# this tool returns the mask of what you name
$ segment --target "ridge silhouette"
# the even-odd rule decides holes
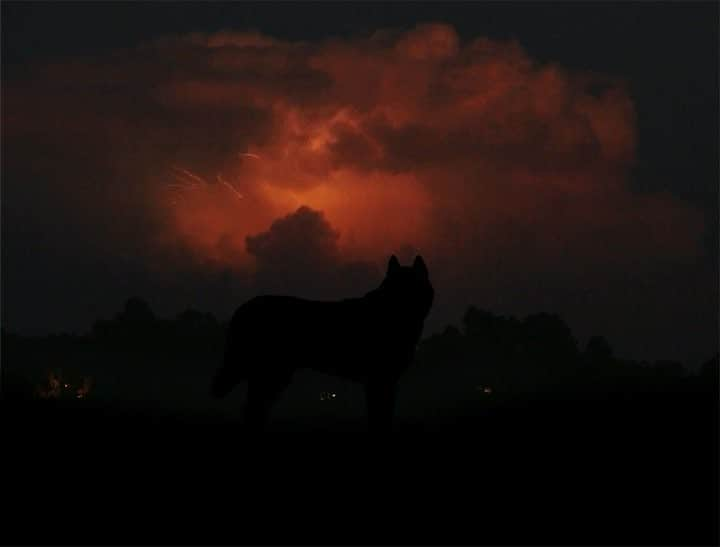
[[[401,266],[394,254],[389,261],[386,275],[379,287],[360,297],[334,301],[316,301],[287,296],[264,295],[253,298],[238,308],[232,318],[227,332],[224,362],[212,381],[211,394],[217,398],[226,397],[241,381],[248,381],[248,391],[245,416],[247,427],[254,432],[265,429],[274,402],[290,383],[295,372],[304,368],[362,383],[365,389],[369,431],[388,432],[392,426],[398,381],[413,361],[426,318],[432,306],[434,292],[426,265],[421,255],[416,257],[412,266]]]

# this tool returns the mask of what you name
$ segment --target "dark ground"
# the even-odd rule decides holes
[[[362,389],[320,375],[300,374],[278,403],[267,436],[249,438],[240,421],[244,387],[219,402],[209,399],[210,380],[222,358],[222,328],[195,311],[173,321],[119,319],[97,327],[93,336],[54,336],[39,340],[2,334],[2,422],[3,503],[0,522],[3,544],[250,544],[717,545],[718,533],[718,355],[692,374],[675,362],[637,363],[616,359],[600,340],[579,351],[564,323],[548,315],[518,321],[469,310],[462,331],[449,329],[423,343],[416,362],[401,382],[394,436],[380,440],[367,435]],[[47,369],[59,369],[73,386],[82,375],[94,381],[88,398],[35,399],[32,393],[47,379]],[[338,393],[332,401],[320,400],[326,390]],[[519,357],[507,349],[528,348]]]
[[[718,392],[705,389],[680,392],[610,394],[606,396],[545,396],[543,400],[518,400],[490,406],[471,415],[460,412],[427,422],[400,417],[393,439],[370,439],[361,422],[274,423],[274,433],[259,439],[247,439],[240,424],[210,416],[193,420],[136,412],[114,412],[95,406],[4,402],[5,477],[20,487],[6,493],[3,543],[92,544],[519,544],[712,545],[718,543]]]

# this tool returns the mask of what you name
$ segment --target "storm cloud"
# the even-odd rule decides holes
[[[703,258],[703,214],[669,194],[637,194],[630,189],[637,145],[635,105],[624,82],[609,76],[568,70],[557,64],[537,62],[519,43],[479,38],[463,42],[450,25],[429,22],[406,32],[383,28],[366,37],[305,42],[284,41],[252,31],[168,36],[94,58],[67,60],[31,68],[26,79],[4,82],[3,167],[5,198],[14,203],[3,229],[5,236],[30,232],[79,278],[91,274],[102,287],[104,272],[132,267],[165,287],[183,278],[230,276],[242,295],[261,290],[286,290],[302,295],[362,294],[378,279],[390,253],[424,255],[439,295],[434,321],[453,321],[470,302],[504,312],[559,311],[586,332],[609,327],[617,313],[636,313],[638,322],[657,321],[645,338],[672,330],[668,324],[622,307],[628,285],[648,286],[646,300],[663,293]],[[698,294],[676,297],[687,321]],[[10,243],[11,260],[36,264]],[[92,257],[93,267],[75,268]]]

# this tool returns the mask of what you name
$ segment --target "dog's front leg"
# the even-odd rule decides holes
[[[397,393],[397,381],[386,379],[372,379],[365,386],[369,431],[375,433],[387,433],[391,431]]]

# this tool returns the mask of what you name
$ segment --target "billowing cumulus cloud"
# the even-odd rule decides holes
[[[252,236],[247,236],[246,243],[248,252],[257,258],[259,266],[271,269],[290,271],[289,265],[301,264],[306,261],[310,266],[316,266],[322,268],[328,268],[336,262],[338,257],[338,251],[337,244],[338,234],[324,218],[321,212],[314,211],[306,207],[301,207],[296,212],[273,222],[268,231]]]
[[[428,23],[406,32],[380,30],[366,38],[290,43],[257,33],[226,32],[166,37],[101,58],[62,62],[35,68],[27,80],[6,83],[3,129],[7,146],[3,169],[14,197],[27,208],[40,198],[63,212],[98,254],[128,256],[164,273],[187,269],[229,271],[252,287],[278,287],[283,276],[301,271],[308,284],[293,282],[292,290],[310,293],[319,272],[349,268],[341,279],[371,280],[390,254],[413,248],[425,256],[438,287],[438,313],[457,318],[457,307],[473,301],[502,309],[548,307],[562,311],[563,304],[531,297],[532,286],[561,287],[603,287],[624,273],[689,268],[700,256],[703,225],[700,213],[670,196],[633,194],[630,183],[637,141],[634,104],[622,81],[536,62],[519,44],[481,38],[462,42],[451,26]],[[354,294],[371,288],[357,285]],[[42,179],[42,190],[32,189]]]
[[[379,270],[371,263],[355,262],[343,258],[338,247],[339,234],[325,219],[323,213],[303,206],[293,213],[274,221],[267,231],[246,238],[246,249],[256,260],[256,278],[260,284],[257,288],[262,292],[277,292],[287,294],[301,292],[319,298],[343,297],[343,291],[351,291],[377,284],[381,278]]]

